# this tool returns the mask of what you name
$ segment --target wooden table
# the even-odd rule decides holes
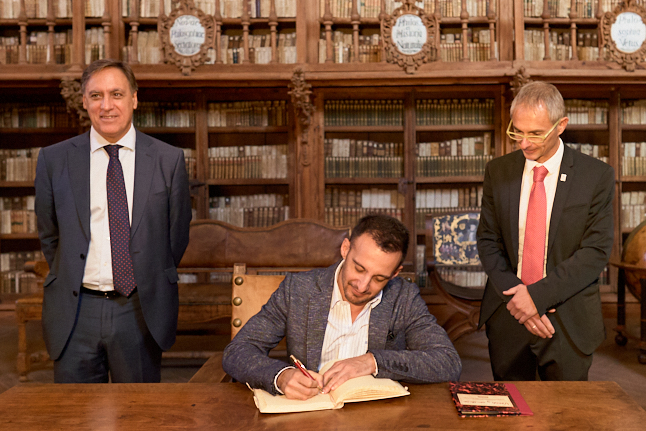
[[[422,385],[409,385],[411,396],[387,400],[347,404],[340,410],[286,414],[260,414],[254,405],[251,391],[239,383],[203,384],[92,384],[79,385],[43,384],[26,384],[13,387],[0,395],[0,430],[16,430],[166,430],[179,429],[256,430],[274,429],[284,431],[329,430],[391,430],[414,429],[514,430],[530,428],[534,430],[574,429],[589,430],[594,429],[643,430],[646,423],[646,412],[614,382],[516,382],[517,387],[534,412],[534,416],[491,418],[459,418],[448,390],[448,384]]]

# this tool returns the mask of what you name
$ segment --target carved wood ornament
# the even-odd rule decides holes
[[[510,84],[513,95],[515,97],[522,87],[526,84],[533,81],[523,65],[517,71],[512,80]]]
[[[68,113],[74,116],[78,116],[79,124],[83,127],[89,127],[91,124],[89,116],[87,112],[83,107],[82,94],[80,90],[81,86],[80,80],[69,77],[62,77],[60,86],[61,94],[66,103]]]
[[[185,75],[190,75],[193,70],[207,61],[209,48],[214,46],[215,24],[213,17],[196,8],[192,0],[181,0],[177,8],[172,10],[168,17],[164,14],[159,15],[158,28],[165,62],[170,64],[174,63]]]
[[[304,166],[309,166],[311,163],[311,158],[309,144],[309,138],[308,134],[312,116],[314,112],[314,107],[310,100],[311,90],[311,85],[306,82],[304,78],[304,71],[300,68],[296,68],[294,72],[290,83],[288,86],[290,90],[291,100],[296,112],[297,121],[300,128],[300,144],[301,152],[300,163]]]
[[[646,46],[645,42],[646,34],[646,9],[638,4],[637,0],[626,0],[618,5],[612,12],[606,12],[601,19],[600,32],[600,46],[604,46],[607,48],[610,58],[620,64],[626,71],[633,72],[637,63],[643,61],[646,54]]]
[[[437,51],[436,42],[437,20],[435,16],[429,16],[420,8],[415,5],[415,0],[402,0],[402,5],[394,10],[390,16],[385,16],[381,21],[381,36],[384,43],[386,55],[386,61],[397,64],[410,74],[414,73],[421,64],[436,60]]]

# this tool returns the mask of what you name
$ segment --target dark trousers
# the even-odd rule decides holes
[[[558,313],[547,314],[556,332],[551,339],[543,339],[532,334],[511,315],[503,303],[486,323],[486,331],[489,342],[489,353],[494,379],[498,381],[530,381],[539,379],[545,381],[588,381],[588,372],[592,362],[592,355],[583,354],[573,343],[561,324]]]
[[[150,333],[144,320],[138,293],[134,293],[128,298],[123,297],[107,298],[81,293],[77,315],[77,320],[69,340],[61,356],[54,364],[54,378],[56,383],[106,383],[110,380],[115,383],[146,383],[159,382],[161,378],[161,350]]]

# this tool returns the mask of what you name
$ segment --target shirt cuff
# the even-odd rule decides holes
[[[280,389],[277,384],[277,380],[281,373],[288,369],[293,369],[296,367],[291,366],[287,366],[279,371],[276,375],[274,379],[274,386],[278,393],[282,395],[284,395],[284,394]]]
[[[378,372],[378,365],[375,355],[371,353],[372,356],[374,361],[375,367],[375,371],[372,375],[375,377],[377,376]]]

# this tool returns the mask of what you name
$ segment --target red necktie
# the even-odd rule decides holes
[[[136,286],[133,270],[133,266],[129,250],[130,236],[130,225],[126,191],[122,167],[118,157],[120,145],[108,145],[103,147],[110,156],[106,178],[109,222],[114,290],[122,295],[128,297]]]
[[[543,166],[536,166],[533,170],[533,184],[529,199],[525,229],[525,234],[522,257],[522,272],[521,277],[522,281],[526,286],[535,283],[543,278],[543,274],[545,251],[546,225],[546,218],[547,206],[545,189],[543,180],[549,171]]]

